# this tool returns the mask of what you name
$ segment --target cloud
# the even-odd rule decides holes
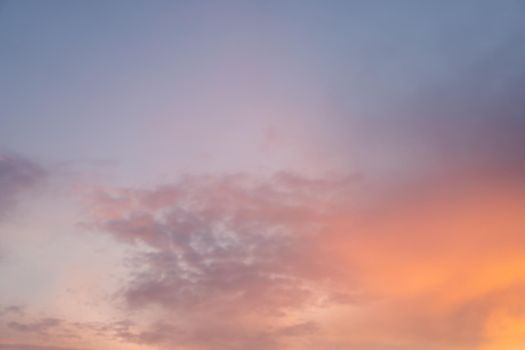
[[[106,347],[108,342],[114,345],[120,339],[124,339],[131,335],[130,331],[134,329],[135,323],[125,320],[118,321],[90,322],[74,320],[65,318],[45,317],[41,317],[33,313],[10,313],[2,314],[2,322],[0,325],[0,331],[4,337],[0,343],[0,349],[54,349],[61,350],[78,349]],[[98,344],[96,347],[92,344]]]
[[[16,202],[17,196],[24,191],[34,187],[45,175],[45,171],[38,165],[31,161],[21,157],[13,155],[4,155],[0,154],[0,192],[2,195],[0,198],[0,217],[4,216],[12,209]]]
[[[10,305],[0,309],[0,316],[11,315],[9,314],[22,315],[24,312],[24,307],[19,305]]]
[[[524,38],[523,30],[506,36],[485,53],[464,67],[457,67],[453,75],[443,81],[427,85],[414,99],[412,110],[407,112],[414,116],[413,120],[417,125],[416,129],[428,147],[432,147],[436,157],[446,164],[452,165],[463,170],[473,170],[492,175],[518,177],[522,180],[525,173],[525,162],[522,156],[525,146],[522,135],[525,130],[525,104],[521,97],[525,92],[525,68],[522,63],[525,58],[525,50],[521,44]]]
[[[525,178],[524,143],[525,123],[525,70],[524,25],[525,7],[517,2],[498,5],[488,2],[481,5],[462,1],[453,11],[442,5],[420,4],[415,16],[394,5],[392,18],[405,25],[392,27],[392,33],[382,34],[389,36],[389,45],[384,47],[377,43],[369,44],[379,51],[365,50],[365,55],[380,56],[369,61],[369,71],[359,81],[357,91],[350,93],[355,81],[343,81],[346,85],[339,87],[339,98],[335,93],[330,101],[333,106],[333,127],[329,136],[331,140],[340,140],[330,151],[341,155],[341,164],[351,169],[356,167],[377,181],[405,182],[424,181],[426,186],[434,186],[432,182],[446,182],[454,180],[485,181],[489,176],[498,180],[521,181]],[[396,28],[410,28],[418,20],[426,21],[419,30],[406,32],[400,38]],[[367,86],[371,76],[377,76],[378,83]],[[491,26],[500,20],[503,26]],[[416,40],[408,45],[408,38]],[[407,16],[404,21],[399,16]]]
[[[66,347],[48,346],[37,345],[23,344],[1,344],[0,342],[0,349],[3,350],[83,350],[85,349],[77,348]]]
[[[132,319],[140,319],[142,314],[150,315],[150,321],[123,329],[118,336],[125,341],[169,348],[180,346],[190,349],[303,349],[352,347],[369,350],[393,347],[404,350],[423,347],[436,348],[490,349],[509,331],[497,326],[499,318],[511,323],[524,315],[511,309],[521,304],[520,286],[525,284],[523,225],[525,188],[514,182],[488,180],[482,183],[457,179],[437,187],[429,187],[430,182],[401,187],[409,193],[389,188],[379,191],[367,187],[366,180],[352,176],[314,180],[283,172],[266,180],[244,175],[199,177],[189,176],[176,183],[151,189],[98,188],[94,197],[92,228],[109,233],[117,240],[138,250],[131,260],[133,273],[119,294]],[[513,345],[525,340],[515,332]]]
[[[43,318],[43,319],[30,323],[10,322],[6,325],[10,328],[19,332],[28,332],[33,334],[38,333],[45,333],[49,330],[57,327],[61,325],[62,321],[58,319],[54,318]]]
[[[183,320],[163,321],[152,325],[152,329],[129,337],[134,341],[150,343],[166,343],[173,346],[180,342],[191,348],[239,349],[244,348],[276,348],[277,339],[314,330],[306,320],[301,327],[284,320],[286,316],[306,305],[317,305],[344,292],[337,289],[337,266],[324,266],[332,263],[316,259],[317,235],[325,217],[331,215],[331,206],[355,189],[357,182],[354,176],[320,180],[311,180],[287,173],[282,173],[267,181],[243,175],[208,177],[188,177],[178,183],[151,190],[102,190],[97,193],[94,214],[98,219],[92,226],[110,233],[118,240],[130,244],[148,247],[146,251],[134,258],[136,272],[122,293],[127,305],[133,311],[157,306],[171,313],[178,313]]]

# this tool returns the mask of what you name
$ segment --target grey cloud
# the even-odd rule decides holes
[[[29,337],[34,340],[38,340],[35,345],[17,344],[6,344],[0,343],[0,349],[58,349],[70,350],[70,347],[50,346],[43,346],[42,341],[46,344],[60,344],[60,341],[74,342],[75,346],[80,346],[79,350],[85,349],[81,346],[84,341],[88,341],[94,337],[106,339],[124,339],[130,337],[135,326],[133,322],[126,320],[115,322],[75,322],[68,320],[49,317],[37,317],[28,313],[21,314],[17,314],[10,312],[3,315],[3,323],[0,327],[0,332],[5,332],[5,334],[14,334],[20,337]]]
[[[281,338],[303,335],[307,336],[315,331],[313,324],[307,322],[277,330],[272,329],[272,320],[279,322],[283,316],[305,305],[321,305],[323,300],[337,301],[341,291],[337,289],[338,282],[344,282],[341,267],[321,258],[318,237],[325,219],[334,214],[333,207],[346,200],[355,189],[359,179],[353,176],[320,180],[313,180],[283,172],[268,180],[259,180],[243,175],[210,177],[189,177],[178,183],[151,190],[110,190],[98,195],[97,207],[103,216],[90,225],[108,232],[121,241],[131,244],[139,243],[148,246],[149,251],[138,255],[133,261],[137,271],[124,289],[122,295],[128,307],[135,311],[156,305],[174,317],[174,323],[162,322],[151,325],[151,329],[140,333],[124,330],[121,334],[129,340],[142,343],[176,345],[183,344],[192,349],[277,349]],[[106,206],[121,205],[126,209],[116,215]],[[255,314],[263,324],[249,326]],[[103,217],[106,210],[110,217]]]
[[[233,325],[227,322],[210,322],[209,319],[204,327],[190,329],[167,322],[159,322],[152,324],[148,330],[133,334],[129,332],[124,339],[128,341],[145,344],[164,346],[172,346],[175,344],[179,346],[186,346],[192,349],[196,349],[239,350],[248,348],[257,350],[270,349],[278,349],[282,348],[281,340],[290,337],[306,337],[315,333],[319,330],[319,326],[315,323],[311,322],[306,322],[283,327],[261,327],[256,330],[247,328],[239,324]]]
[[[24,312],[24,307],[19,305],[10,305],[0,309],[0,316],[13,315],[11,314],[18,315],[22,315]]]
[[[230,323],[208,323],[202,327],[186,330],[165,322],[159,322],[152,325],[149,330],[140,333],[136,335],[134,341],[138,343],[149,344],[164,346],[183,346],[193,349],[239,350],[248,348],[258,350],[274,349],[279,348],[277,340],[271,333],[260,330],[247,329],[238,325],[234,328]]]
[[[385,22],[380,25],[372,24],[374,30],[385,29],[371,38],[367,31],[363,39],[372,47],[362,52],[371,59],[357,59],[365,62],[365,73],[352,79],[341,79],[329,101],[333,108],[338,128],[329,137],[340,141],[332,151],[341,153],[351,166],[357,166],[371,177],[413,181],[418,176],[429,182],[442,179],[460,181],[459,176],[468,177],[467,181],[498,177],[506,180],[523,181],[525,174],[525,137],[525,63],[525,7],[522,1],[457,1],[433,3],[412,2],[410,7],[392,3],[382,8],[371,4],[371,14],[384,14]],[[371,75],[377,81],[371,84]]]
[[[31,161],[15,155],[4,155],[0,154],[0,217],[4,215],[15,205],[17,197],[20,193],[35,186],[45,175],[44,169],[35,163]]]
[[[477,171],[486,174],[509,175],[523,179],[525,172],[525,142],[523,136],[525,132],[525,103],[522,97],[525,93],[525,49],[523,42],[525,38],[525,27],[521,32],[510,36],[494,48],[491,52],[480,58],[444,81],[425,87],[415,99],[415,109],[406,113],[412,115],[415,127],[435,154],[433,158],[445,163],[452,163],[461,170]]]
[[[314,322],[302,322],[304,323],[295,324],[291,326],[284,327],[276,331],[276,333],[282,336],[288,336],[292,337],[308,335],[317,332],[320,326]]]
[[[36,345],[26,344],[1,344],[0,342],[0,349],[3,350],[87,350],[84,348],[73,348],[69,347],[49,346]]]
[[[7,324],[9,328],[21,332],[28,332],[33,334],[38,333],[45,333],[50,330],[60,326],[63,322],[61,320],[54,318],[44,318],[37,321],[26,323],[16,322],[14,321]]]

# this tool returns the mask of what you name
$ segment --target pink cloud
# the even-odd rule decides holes
[[[177,183],[148,190],[108,189],[95,201],[92,225],[127,244],[146,248],[133,258],[136,271],[119,294],[132,315],[155,310],[156,320],[122,334],[123,341],[167,347],[180,346],[190,349],[289,349],[327,347],[359,347],[367,350],[390,346],[400,349],[419,347],[481,349],[500,335],[493,325],[496,310],[506,310],[505,295],[516,296],[525,280],[522,258],[525,246],[520,234],[523,223],[523,190],[515,183],[478,182],[438,183],[404,187],[412,193],[400,196],[399,189],[371,192],[354,176],[314,180],[283,172],[266,180],[243,175],[207,177],[188,177]],[[111,203],[133,203],[115,211],[111,210]]]

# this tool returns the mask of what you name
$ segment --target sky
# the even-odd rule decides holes
[[[0,10],[0,350],[520,350],[525,348],[525,55],[525,2],[521,0],[370,1],[272,0],[165,1],[161,0],[2,0]]]

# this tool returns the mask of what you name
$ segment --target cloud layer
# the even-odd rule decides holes
[[[190,349],[315,349],[320,347],[376,349],[396,346],[400,349],[428,348],[495,349],[504,341],[517,345],[524,339],[507,326],[525,316],[519,310],[523,304],[521,293],[525,280],[523,258],[525,242],[522,238],[524,188],[513,183],[451,183],[418,193],[418,184],[411,188],[410,195],[402,196],[396,191],[388,190],[378,195],[368,191],[365,180],[351,176],[331,179],[313,180],[283,172],[267,180],[241,175],[219,177],[189,177],[179,182],[149,190],[101,189],[97,191],[91,227],[107,232],[125,244],[138,246],[142,252],[131,260],[135,272],[120,293],[125,307],[134,315],[149,314],[149,322],[133,325],[119,336],[126,341],[169,348],[179,346]],[[515,339],[504,336],[509,331]]]

